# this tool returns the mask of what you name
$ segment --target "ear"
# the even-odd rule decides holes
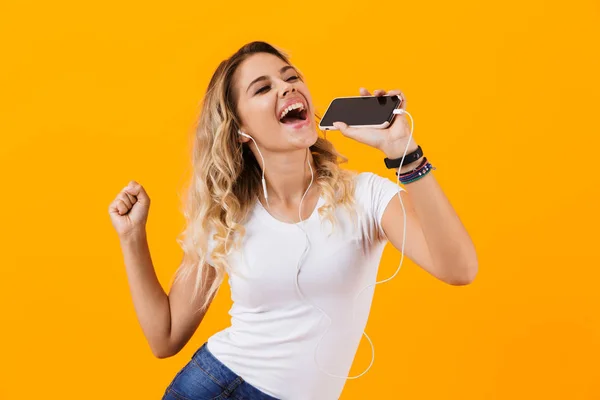
[[[235,131],[237,132],[238,140],[241,143],[245,143],[251,140],[246,136],[239,134],[239,131]],[[240,131],[245,133],[243,129],[240,129]]]

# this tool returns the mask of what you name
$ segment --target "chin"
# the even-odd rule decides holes
[[[318,137],[318,133],[316,127],[311,123],[306,126],[296,129],[284,126],[285,125],[280,124],[280,129],[282,137],[287,137],[289,142],[293,143],[297,146],[301,143],[301,147],[308,147],[313,145],[317,141]]]
[[[307,128],[297,132],[297,133],[292,132],[292,139],[296,144],[300,144],[301,148],[308,148],[316,143],[319,137],[317,130],[313,127],[307,127]]]

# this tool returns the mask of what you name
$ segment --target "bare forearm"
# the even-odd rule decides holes
[[[146,338],[154,354],[159,356],[169,351],[163,347],[167,345],[170,332],[170,310],[168,297],[159,282],[154,269],[145,232],[120,239],[130,290],[137,317]]]
[[[468,283],[474,279],[478,269],[476,251],[468,233],[436,179],[433,173],[429,173],[417,181],[406,184],[407,194],[410,198],[429,249],[433,265],[437,271],[437,276],[444,277],[447,281]],[[387,149],[386,155],[390,158],[397,158],[401,157],[405,149],[399,147]],[[399,173],[406,173],[417,167],[422,160],[401,167]],[[409,145],[408,153],[415,150],[418,146],[414,142]]]
[[[477,262],[475,249],[469,235],[437,181],[433,173],[428,173],[425,177],[406,185],[408,195],[411,197],[412,203],[419,220],[431,254],[434,264],[446,268],[460,269],[459,273],[467,276],[467,280],[472,279],[477,271]]]

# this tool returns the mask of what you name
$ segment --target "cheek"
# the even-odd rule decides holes
[[[268,101],[263,101],[255,103],[251,108],[248,113],[248,118],[253,121],[254,124],[261,126],[267,125],[271,125],[276,122],[275,113],[275,107],[273,103]]]
[[[311,112],[313,107],[312,102],[312,98],[308,90],[305,87],[305,90],[301,91],[301,93],[304,97],[308,103],[311,110]]]
[[[244,124],[251,130],[257,131],[263,128],[267,125],[272,125],[275,118],[272,106],[265,104],[262,102],[256,102],[252,104],[247,104],[244,108],[240,110],[240,116]]]

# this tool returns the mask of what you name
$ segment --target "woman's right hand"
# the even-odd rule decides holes
[[[145,232],[145,228],[148,216],[150,204],[150,199],[143,187],[138,183],[130,180],[129,184],[118,193],[116,197],[109,206],[109,214],[113,225],[119,237],[124,238],[133,234]]]

